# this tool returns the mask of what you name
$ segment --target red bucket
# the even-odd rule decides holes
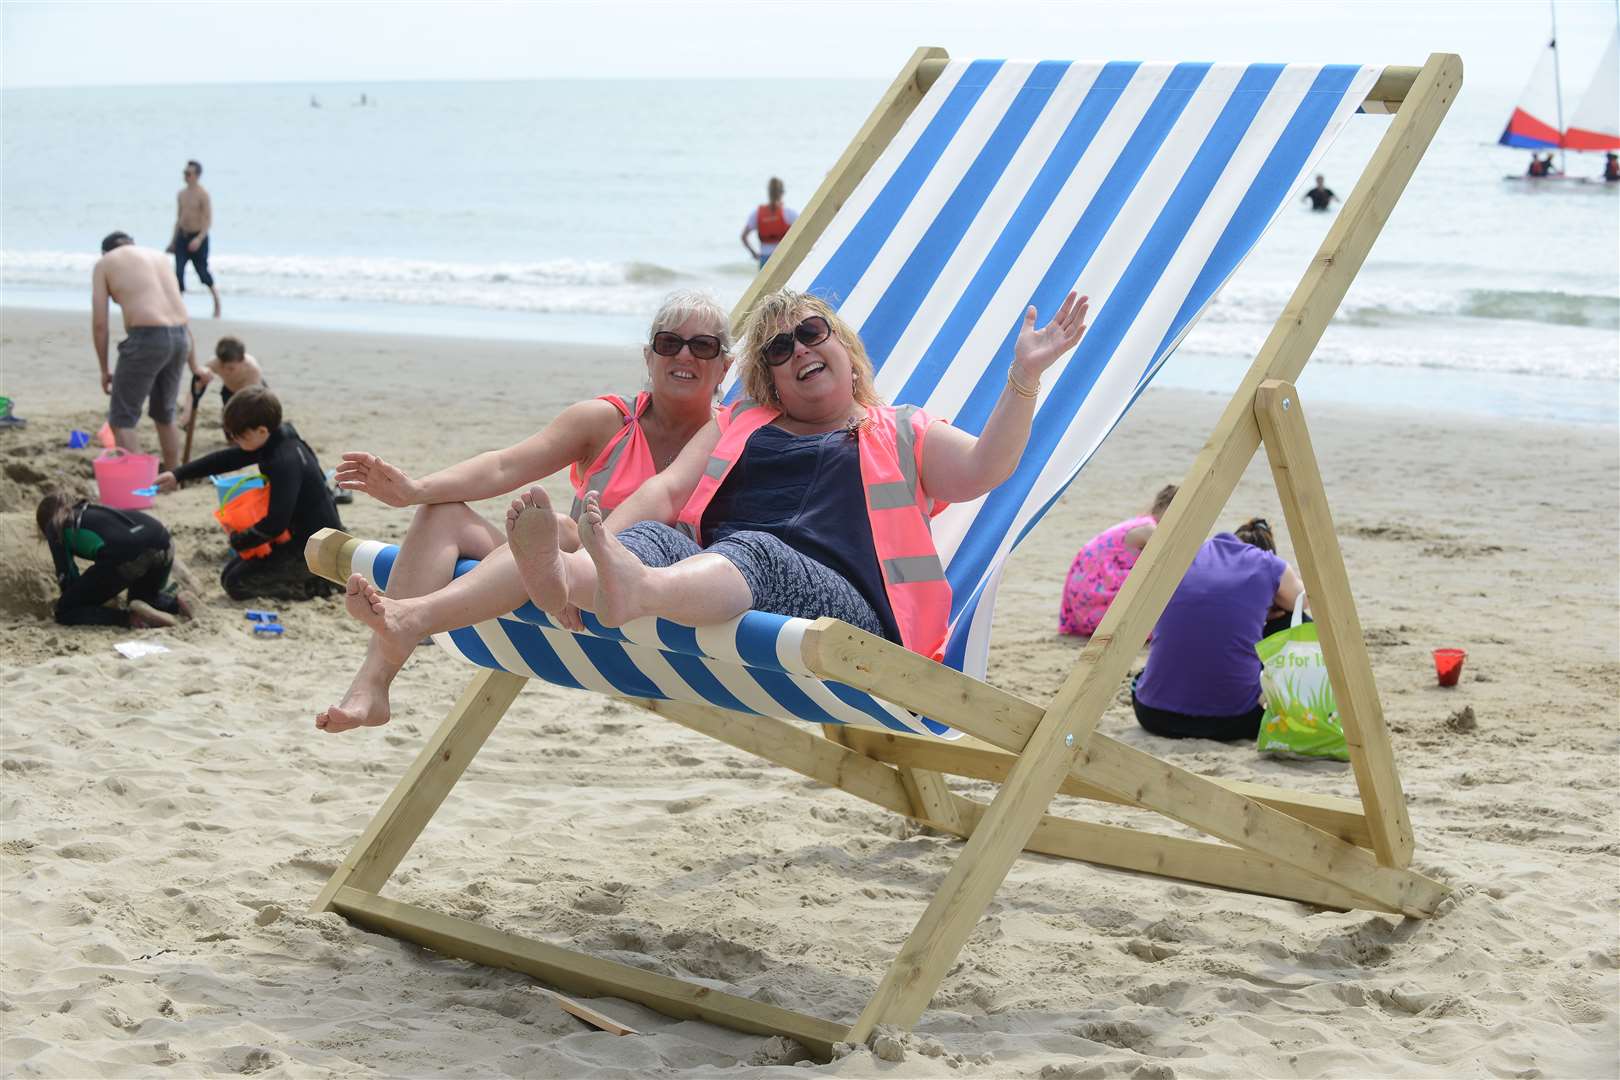
[[[1466,654],[1465,650],[1454,648],[1440,648],[1433,651],[1438,684],[1447,687],[1454,686],[1458,683]]]

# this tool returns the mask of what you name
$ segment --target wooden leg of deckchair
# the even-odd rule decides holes
[[[959,817],[955,797],[950,791],[943,775],[935,771],[901,766],[897,770],[913,806],[913,817],[939,825],[946,831],[965,837],[971,832],[971,827]]]
[[[1414,845],[1412,829],[1348,577],[1297,391],[1290,382],[1266,381],[1256,395],[1256,413],[1297,558],[1312,608],[1361,796],[1366,807],[1374,849],[1380,864],[1405,867],[1410,863]]]
[[[503,671],[480,670],[436,732],[431,737],[345,859],[326,884],[312,906],[315,913],[331,910],[336,893],[345,887],[376,893],[397,867],[527,680]]]
[[[896,769],[911,802],[911,816],[957,835],[965,835],[962,821],[958,818],[952,794],[943,775],[937,771],[903,765]],[[860,752],[853,741],[861,732],[841,724],[822,725],[825,738]]]

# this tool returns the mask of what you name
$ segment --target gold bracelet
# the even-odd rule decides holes
[[[1039,384],[1032,388],[1025,387],[1015,376],[1013,370],[1010,366],[1006,377],[1008,385],[1016,394],[1027,399],[1035,399],[1038,395],[1040,389]]]

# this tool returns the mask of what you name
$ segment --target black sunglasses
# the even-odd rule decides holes
[[[721,354],[722,346],[718,337],[711,335],[698,335],[688,339],[667,331],[654,333],[651,342],[651,347],[656,354],[667,357],[676,357],[683,347],[688,348],[695,359],[706,360],[714,359]]]
[[[809,347],[821,344],[831,335],[831,329],[826,319],[819,316],[810,316],[801,321],[791,332],[783,332],[769,339],[761,349],[761,357],[767,365],[773,367],[780,366],[792,357],[795,351],[795,341]]]

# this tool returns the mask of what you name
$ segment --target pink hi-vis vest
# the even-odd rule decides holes
[[[572,465],[570,477],[576,496],[570,514],[577,521],[583,510],[583,497],[588,490],[598,491],[604,512],[611,511],[658,471],[647,440],[639,421],[651,402],[651,392],[644,391],[636,395],[633,408],[617,395],[602,395],[599,399],[614,405],[624,419],[621,428],[608,442],[588,468],[582,472],[577,461]]]
[[[930,532],[929,519],[947,505],[930,500],[919,481],[924,434],[934,418],[915,406],[867,406],[867,420],[858,429],[858,452],[869,523],[886,592],[906,649],[939,660],[947,634],[952,594]],[[777,409],[745,399],[721,409],[715,418],[723,432],[700,482],[678,516],[677,527],[698,542],[704,511],[741,455],[751,435],[781,414]]]

